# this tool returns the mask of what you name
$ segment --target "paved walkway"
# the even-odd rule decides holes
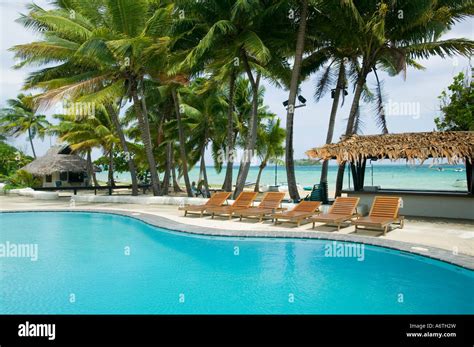
[[[127,214],[138,213],[161,217],[167,220],[167,225],[171,227],[176,223],[176,229],[185,231],[202,229],[209,229],[212,234],[221,235],[237,233],[236,235],[261,236],[273,236],[282,234],[296,237],[335,238],[345,240],[357,239],[361,237],[365,240],[373,240],[375,244],[391,245],[390,240],[394,244],[406,243],[418,253],[431,252],[426,247],[433,247],[447,251],[454,256],[457,254],[474,256],[474,222],[467,221],[424,219],[426,220],[408,218],[405,223],[405,229],[393,229],[385,237],[378,231],[361,230],[356,234],[353,226],[343,227],[339,233],[334,227],[317,224],[313,232],[311,223],[305,224],[298,228],[291,224],[282,224],[275,226],[270,220],[259,223],[255,220],[245,220],[241,222],[237,219],[229,221],[228,218],[218,217],[214,219],[207,217],[201,218],[194,216],[183,217],[183,213],[178,211],[176,206],[157,205],[76,203],[74,209],[101,210],[116,210]],[[19,210],[54,210],[71,209],[69,199],[63,198],[59,200],[47,201],[35,200],[31,198],[11,196],[0,196],[0,211]],[[470,258],[473,265],[469,267],[474,267],[474,259]]]

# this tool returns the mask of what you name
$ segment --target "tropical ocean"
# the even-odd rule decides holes
[[[467,190],[466,183],[466,173],[463,165],[454,166],[450,165],[439,165],[435,166],[425,165],[394,165],[379,163],[374,163],[372,167],[369,162],[367,166],[365,178],[365,186],[379,186],[383,188],[415,189],[430,190],[458,190],[463,191]],[[297,183],[303,187],[307,187],[319,182],[321,171],[321,166],[300,166],[295,168]],[[275,166],[268,166],[263,172],[261,180],[261,186],[279,184],[286,185],[286,169],[282,166],[278,167],[275,175]],[[211,185],[218,186],[222,185],[225,175],[225,168],[218,174],[212,165],[207,167],[208,180]],[[337,166],[330,166],[328,177],[330,191],[334,190],[337,171]],[[256,181],[258,171],[258,167],[251,167],[247,181],[252,183]],[[198,182],[199,178],[199,165],[190,171],[190,180]],[[119,182],[130,182],[129,173],[115,174]],[[345,188],[349,188],[349,182],[352,186],[352,180],[348,180],[348,170],[346,170],[344,185]],[[107,181],[107,172],[100,172],[97,177],[102,181]],[[237,176],[238,171],[238,167],[234,169],[234,181]],[[179,182],[183,183],[182,178]]]

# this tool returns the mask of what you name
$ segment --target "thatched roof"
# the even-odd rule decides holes
[[[462,131],[457,132],[434,132],[373,135],[364,136],[354,135],[336,144],[330,144],[320,148],[314,148],[305,153],[311,158],[316,158],[324,160],[335,159],[339,162],[343,162],[347,161],[355,163],[365,159],[388,159],[392,160],[405,159],[411,162],[417,160],[424,161],[429,158],[445,158],[449,163],[454,164],[463,161],[466,157],[472,159],[474,155],[474,131]]]
[[[79,156],[72,153],[69,146],[54,146],[49,149],[45,155],[36,159],[24,167],[22,169],[36,176],[40,176],[49,175],[55,172],[72,172],[76,173],[87,172],[87,161]],[[96,172],[100,171],[98,167],[93,167]]]

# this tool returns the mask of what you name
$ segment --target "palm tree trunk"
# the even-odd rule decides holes
[[[87,169],[87,175],[89,179],[88,182],[88,186],[92,186],[92,182],[91,181],[93,177],[93,166],[91,156],[91,150],[88,150],[86,155]]]
[[[121,126],[119,118],[118,113],[111,104],[107,104],[107,111],[111,117],[118,136],[123,150],[127,157],[127,161],[132,183],[132,196],[138,196],[138,185],[137,174],[135,164],[130,152],[129,153],[128,145],[126,140],[125,135]]]
[[[234,199],[243,191],[250,167],[256,143],[258,123],[258,109],[259,97],[260,73],[258,73],[255,80],[248,61],[247,54],[243,51],[243,59],[245,68],[252,87],[252,110],[249,129],[249,134],[247,140],[244,157],[239,170],[239,174],[237,178],[236,187],[234,194]]]
[[[187,160],[185,146],[185,139],[181,116],[180,107],[178,96],[175,89],[173,87],[171,92],[175,106],[177,122],[179,139],[180,155],[182,163],[183,176],[184,178],[187,193],[189,197],[192,197],[193,195],[189,178],[188,171]]]
[[[173,189],[174,193],[179,193],[183,191],[179,185],[178,181],[177,180],[176,169],[175,165],[174,148],[173,144],[171,144],[171,149],[170,168],[173,186]]]
[[[175,193],[179,193],[183,191],[179,185],[178,180],[177,182],[177,177],[175,167],[176,166],[172,165],[172,169],[171,171],[173,183],[173,189]]]
[[[115,186],[114,175],[114,163],[113,150],[113,146],[112,146],[109,151],[109,159],[108,178],[108,184],[109,186],[113,187]]]
[[[149,125],[148,116],[144,109],[143,110],[144,102],[142,104],[138,97],[137,92],[135,88],[131,88],[131,92],[134,105],[138,121],[141,134],[142,140],[144,144],[147,161],[149,166],[149,170],[151,175],[151,183],[153,195],[157,196],[160,194],[159,185],[159,179],[156,166],[156,162],[154,157]]]
[[[88,170],[88,175],[90,175],[89,178],[93,180],[92,181],[92,182],[89,180],[89,185],[92,186],[92,183],[93,181],[93,186],[98,187],[100,187],[100,185],[97,180],[94,164],[93,164],[90,151],[89,150],[87,154]],[[89,166],[90,164],[90,168]]]
[[[163,179],[162,190],[162,194],[166,196],[169,194],[169,189],[171,172],[172,156],[172,147],[171,143],[167,143],[166,150],[166,163],[165,174]]]
[[[203,176],[204,186],[205,190],[204,195],[209,198],[210,198],[209,185],[208,183],[207,170],[205,163],[205,154],[206,146],[204,145],[202,149],[201,156],[200,168]]]
[[[349,116],[345,134],[345,138],[346,137],[353,135],[355,118],[358,110],[361,97],[368,73],[370,70],[364,64],[361,73],[358,79],[355,92],[354,97]],[[340,197],[342,194],[343,183],[345,168],[345,161],[344,163],[340,163],[336,180],[336,188],[335,197]]]
[[[229,99],[228,104],[227,127],[227,156],[228,158],[224,183],[222,188],[227,192],[232,192],[233,170],[233,155],[234,141],[233,137],[234,131],[233,117],[234,111],[234,100],[235,86],[236,74],[235,70],[233,70],[230,77],[229,84]]]
[[[331,111],[328,129],[326,141],[326,145],[332,143],[333,139],[334,130],[339,101],[341,93],[344,91],[345,85],[345,67],[344,62],[341,58],[340,63],[339,73],[334,97]],[[321,175],[320,182],[323,183],[327,182],[329,161],[325,160],[323,163]]]
[[[32,137],[31,130],[32,129],[28,128],[28,134],[31,147],[33,155],[35,159],[37,158],[34,146]]]
[[[89,149],[87,152],[87,160],[86,158],[87,164],[87,176],[89,176],[89,187],[92,187],[92,184],[93,182],[95,187],[100,187],[99,182],[97,182],[97,178],[95,174],[94,168],[94,164],[92,163],[92,159],[91,152]]]
[[[96,187],[100,187],[100,185],[97,179],[96,173],[94,169],[92,175],[92,176],[95,188]]]
[[[95,187],[99,187],[100,185],[97,180],[96,174],[93,162],[92,163],[91,153],[90,149],[87,153],[88,171],[88,175],[91,175],[88,177],[92,178],[92,180],[94,184]],[[90,168],[89,166],[90,164]]]
[[[288,106],[286,130],[287,135],[286,138],[286,166],[288,187],[290,196],[294,201],[300,200],[300,198],[296,183],[294,163],[293,131],[294,117],[296,99],[300,78],[301,66],[304,48],[308,9],[308,0],[302,0],[301,3],[302,7],[296,45],[295,56],[295,60],[291,77],[290,90],[288,102]]]
[[[267,166],[267,162],[265,161],[263,161],[260,166],[255,186],[254,192],[260,192],[260,186],[261,176],[263,172],[263,171],[266,167]]]

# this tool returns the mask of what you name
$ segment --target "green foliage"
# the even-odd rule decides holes
[[[321,164],[321,162],[317,160],[311,159],[298,159],[300,160],[295,160],[295,166],[320,166]]]
[[[114,171],[119,173],[128,172],[129,170],[127,158],[124,152],[114,152],[113,157],[113,159]],[[110,163],[110,159],[109,156],[103,156],[94,161],[95,165],[107,170]]]
[[[16,99],[11,99],[7,100],[8,107],[0,110],[0,133],[16,137],[26,133],[28,134],[34,156],[36,157],[35,151],[32,140],[36,137],[43,139],[47,129],[51,124],[46,120],[46,116],[37,114],[34,109],[34,101],[32,95],[27,95],[19,94]]]
[[[444,90],[439,97],[441,101],[441,109],[442,115],[434,120],[439,131],[474,131],[474,81],[466,79],[464,73],[460,73],[454,77],[453,83],[448,87],[448,91]]]
[[[257,152],[262,160],[262,165],[266,165],[270,159],[277,159],[283,156],[285,152],[284,144],[286,136],[286,131],[280,125],[280,119],[275,116],[276,115],[271,115],[270,119],[265,124],[261,124],[258,134],[257,143]]]
[[[41,178],[35,177],[30,173],[23,170],[19,170],[7,178],[5,187],[3,188],[6,190],[22,188],[31,188],[40,187],[42,183]]]
[[[241,76],[245,73],[250,80],[263,79],[277,86],[288,86],[295,54],[295,42],[302,2],[286,1],[220,0],[216,1],[100,0],[91,1],[63,0],[52,2],[52,9],[46,10],[32,3],[18,21],[38,34],[39,41],[12,47],[19,68],[32,66],[33,70],[25,81],[24,90],[33,89],[42,93],[36,96],[22,95],[8,102],[9,108],[1,111],[0,128],[6,136],[28,133],[34,150],[32,138],[44,136],[46,128],[72,147],[75,152],[86,153],[98,148],[106,155],[96,162],[103,166],[108,166],[110,153],[114,153],[115,172],[129,171],[124,151],[125,143],[133,156],[135,165],[144,180],[156,165],[159,171],[196,165],[208,149],[214,156],[229,143],[236,147],[255,149],[264,163],[280,156],[285,135],[265,105],[263,88],[258,89],[257,111],[252,111],[252,84]],[[305,57],[301,80],[324,68],[316,92],[317,100],[333,87],[338,63],[345,63],[345,85],[360,83],[364,100],[371,99],[366,84],[367,75],[379,69],[394,75],[406,71],[407,66],[422,67],[414,60],[434,56],[469,55],[473,53],[473,41],[465,39],[438,40],[454,23],[472,15],[472,1],[461,0],[439,1],[435,0],[367,1],[344,0],[340,1],[311,1],[303,52]],[[443,117],[437,128],[472,130],[472,88],[467,92],[458,85],[453,87],[450,97],[444,94]],[[60,123],[52,128],[38,111],[65,99],[73,102],[94,104],[96,112],[85,117],[75,114],[60,115],[55,117]],[[387,131],[380,84],[377,77],[377,90],[372,101],[377,101],[378,123],[383,131]],[[10,175],[20,167],[3,163],[0,174]],[[232,100],[228,89],[230,76],[237,78]],[[182,117],[179,126],[186,138],[179,140],[176,107]],[[356,130],[360,121],[354,111],[348,118]],[[174,105],[170,91],[177,92],[178,99]],[[186,150],[186,155],[179,155],[179,145]],[[216,160],[216,169],[220,170],[223,162]],[[227,130],[234,135],[231,142],[227,137]],[[353,103],[358,106],[360,95]],[[255,118],[260,126],[253,126]]]
[[[33,160],[33,158],[24,154],[14,147],[0,141],[0,181],[4,177],[10,176],[22,167],[26,165]]]

